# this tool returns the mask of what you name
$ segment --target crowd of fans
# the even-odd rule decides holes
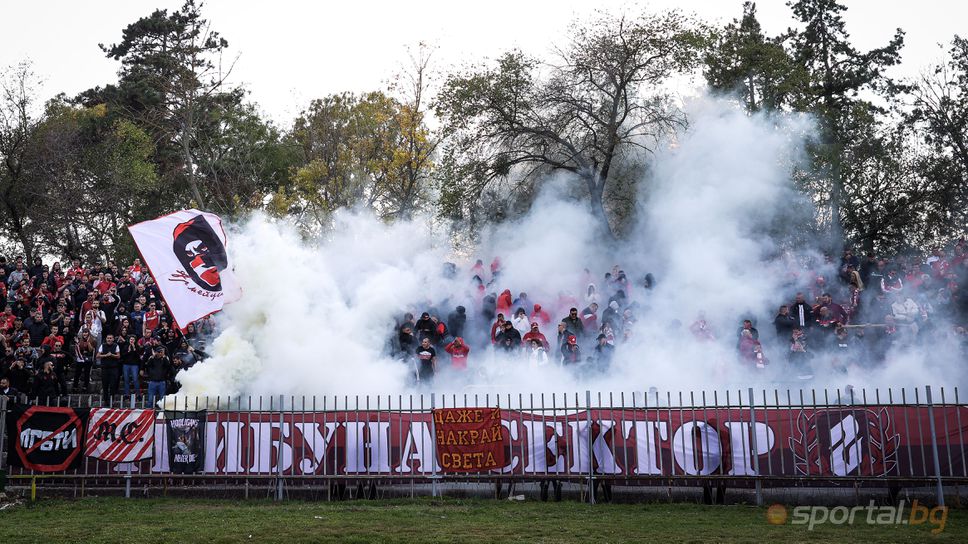
[[[86,267],[76,259],[64,268],[59,261],[47,266],[39,257],[29,265],[19,256],[12,263],[0,256],[0,298],[7,303],[0,316],[0,346],[3,356],[0,366],[0,393],[12,399],[27,397],[40,402],[52,402],[61,395],[93,393],[99,388],[105,404],[119,393],[140,395],[146,393],[148,402],[177,390],[174,374],[180,369],[189,367],[204,357],[202,339],[211,332],[211,324],[207,319],[188,326],[184,332],[176,327],[153,279],[139,259],[123,269],[110,261],[104,266]],[[92,386],[92,374],[99,379]]]
[[[7,302],[0,316],[0,394],[43,401],[72,393],[100,393],[106,403],[116,395],[146,394],[148,402],[178,389],[175,374],[205,357],[203,339],[214,332],[208,318],[178,330],[151,275],[138,259],[123,269],[110,261],[105,266],[85,267],[76,259],[64,268],[58,261],[49,266],[37,258],[30,265],[18,257],[12,263],[0,256],[0,297]],[[963,240],[923,255],[905,255],[888,258],[869,254],[861,258],[848,249],[839,260],[827,257],[825,262],[802,262],[788,258],[780,282],[790,298],[780,301],[772,322],[764,326],[753,312],[710,319],[700,313],[688,327],[670,316],[666,333],[695,342],[735,342],[736,358],[755,369],[781,363],[804,379],[814,373],[881,364],[894,351],[908,347],[956,344],[963,352],[968,341],[968,244]],[[500,260],[495,258],[488,268],[481,260],[463,273],[450,264],[445,270],[449,276],[465,276],[475,296],[446,312],[432,305],[402,316],[389,343],[392,354],[411,368],[414,381],[429,382],[442,367],[458,372],[466,371],[474,355],[490,349],[532,366],[559,365],[596,373],[608,370],[617,347],[633,339],[639,319],[652,318],[649,300],[656,282],[650,273],[633,280],[619,265],[599,276],[586,269],[580,289],[538,301],[503,286]],[[736,328],[719,328],[732,320]]]
[[[784,365],[800,379],[809,379],[817,372],[840,371],[879,364],[905,348],[933,345],[955,345],[963,356],[968,340],[968,242],[961,240],[947,247],[937,247],[927,254],[880,257],[872,253],[861,258],[848,248],[840,258],[798,259],[788,256],[770,270],[783,276],[770,279],[770,288],[789,295],[777,301],[778,310],[765,328],[754,311],[709,319],[701,312],[688,327],[670,316],[661,325],[668,340],[735,343],[736,359],[752,368],[765,369],[770,363]],[[461,305],[448,312],[432,305],[403,314],[389,343],[394,356],[413,368],[414,381],[429,382],[439,370],[467,371],[470,354],[491,350],[535,367],[553,364],[580,369],[584,373],[606,371],[617,348],[632,339],[638,321],[650,317],[649,323],[661,323],[663,316],[649,315],[653,310],[649,302],[656,280],[648,273],[633,281],[618,264],[600,277],[586,269],[580,293],[561,292],[550,300],[532,300],[526,292],[513,293],[502,281],[500,258],[495,258],[487,269],[481,259],[463,273],[448,265],[448,274],[466,277],[477,296],[467,306]],[[736,324],[720,330],[724,322]]]

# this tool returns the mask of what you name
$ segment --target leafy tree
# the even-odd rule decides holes
[[[134,120],[149,132],[157,145],[156,158],[160,173],[169,191],[174,188],[177,195],[184,189],[197,206],[208,207],[207,185],[215,182],[199,175],[199,166],[196,162],[196,150],[200,139],[208,137],[200,133],[213,108],[239,106],[243,95],[240,91],[226,88],[226,80],[231,71],[231,64],[224,70],[221,58],[229,43],[212,29],[201,13],[202,4],[187,0],[178,11],[157,10],[125,27],[120,43],[109,46],[100,45],[107,57],[121,62],[118,84],[90,90],[78,97],[87,106],[105,102],[120,115]],[[225,189],[213,188],[214,193],[224,193]],[[209,124],[209,128],[221,125]]]
[[[943,186],[944,195],[942,201],[945,207],[941,222],[951,232],[965,235],[968,223],[968,40],[956,35],[951,43],[947,61],[930,69],[912,88],[913,106],[908,117],[909,121],[919,126],[928,150],[922,165],[926,176]]]
[[[848,132],[850,112],[861,99],[860,93],[867,91],[890,97],[900,89],[885,74],[885,69],[899,63],[904,33],[899,28],[888,45],[865,52],[858,51],[851,43],[842,15],[847,8],[836,0],[798,0],[788,4],[792,9],[795,19],[803,25],[802,29],[790,31],[791,51],[794,62],[806,71],[806,79],[799,88],[793,105],[796,109],[815,113],[818,117],[820,134],[819,141],[812,148],[815,186],[811,188],[815,194],[825,194],[829,212],[828,223],[835,237],[839,237],[843,230],[844,179],[843,171],[845,147],[853,138]]]
[[[742,18],[732,22],[719,32],[712,46],[706,53],[704,74],[709,85],[714,90],[727,93],[736,93],[742,98],[747,111],[754,112],[763,109],[777,109],[789,105],[805,77],[804,71],[795,63],[784,47],[782,37],[770,38],[765,36],[756,15],[756,4],[747,0],[743,6]]]
[[[424,199],[424,183],[428,176],[432,144],[419,105],[403,104],[381,92],[372,92],[359,96],[349,93],[334,95],[313,101],[308,108],[295,122],[292,137],[302,150],[303,162],[293,173],[290,191],[276,194],[276,209],[300,214],[319,227],[328,225],[329,215],[338,208],[359,207],[371,209],[386,219],[409,216]]]
[[[553,172],[568,172],[580,180],[578,197],[584,199],[599,222],[603,234],[614,237],[627,218],[618,215],[608,197],[620,179],[615,173],[623,162],[640,162],[661,137],[685,122],[661,87],[671,76],[695,67],[704,39],[696,23],[676,11],[633,18],[603,14],[589,23],[575,23],[569,33],[572,41],[558,51],[556,63],[546,66],[518,51],[506,53],[493,65],[449,76],[438,97],[436,111],[444,123],[447,140],[441,160],[446,177],[440,188],[442,212],[453,217],[464,217],[488,198],[489,191],[503,182],[511,182],[510,190],[527,192],[537,178]]]
[[[28,64],[22,64],[2,78],[3,101],[0,110],[0,156],[3,160],[0,172],[0,230],[17,242],[28,260],[43,253],[82,258],[92,262],[115,256],[120,252],[134,253],[124,226],[143,216],[150,203],[145,197],[155,191],[157,178],[151,159],[154,147],[148,135],[132,122],[122,119],[108,119],[106,107],[80,108],[69,106],[62,97],[52,99],[42,111],[37,107],[34,92],[36,81]]]
[[[111,120],[106,117],[106,107],[77,108],[55,99],[48,104],[43,118],[36,128],[29,159],[33,176],[29,193],[32,201],[31,222],[37,226],[46,250],[55,254],[97,262],[119,256],[130,257],[134,254],[125,226],[143,218],[151,203],[144,198],[157,188],[157,176],[151,159],[154,147],[147,133],[128,120]]]
[[[857,103],[852,110],[845,128],[852,138],[845,144],[842,170],[844,194],[843,219],[845,236],[866,251],[898,251],[922,247],[937,239],[941,233],[935,229],[943,193],[939,184],[922,174],[921,159],[914,151],[916,139],[910,128],[903,124],[892,125],[879,120],[874,109],[864,103]]]
[[[4,234],[16,241],[29,263],[36,253],[39,230],[30,218],[32,175],[30,160],[30,152],[39,122],[35,94],[39,82],[32,70],[30,63],[24,62],[4,72],[0,78],[0,158],[0,225]]]
[[[237,215],[247,210],[262,208],[267,196],[289,183],[290,170],[299,163],[298,147],[288,140],[281,131],[261,117],[254,105],[244,103],[232,93],[223,93],[214,98],[225,98],[201,112],[192,153],[198,176],[204,178],[208,206],[230,215]]]

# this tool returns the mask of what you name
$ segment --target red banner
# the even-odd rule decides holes
[[[226,475],[264,474],[303,475],[383,475],[389,478],[473,471],[526,477],[530,475],[581,476],[589,473],[633,479],[675,476],[767,476],[834,479],[843,477],[928,479],[935,477],[968,479],[968,406],[869,406],[847,405],[821,408],[596,408],[589,411],[566,408],[526,411],[485,408],[453,411],[449,421],[445,411],[403,411],[372,410],[239,412],[209,411],[205,431],[204,473]],[[153,461],[136,462],[137,472],[169,473],[170,469],[164,441],[155,441]],[[114,470],[87,458],[87,474]],[[163,420],[156,420],[155,433],[163,432]],[[13,440],[18,440],[16,425],[9,425]],[[476,444],[470,443],[470,430],[477,430]],[[938,466],[934,463],[934,446],[938,452]]]
[[[142,410],[98,408],[91,411],[88,420],[85,455],[111,462],[131,462],[150,458],[154,447],[154,431],[155,415],[153,410]]]
[[[502,411],[496,408],[451,408],[433,410],[437,452],[437,459],[444,472],[484,472],[492,470],[498,470],[506,464],[505,455],[505,447],[509,442],[502,423]]]

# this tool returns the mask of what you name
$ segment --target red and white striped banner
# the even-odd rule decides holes
[[[88,421],[85,454],[90,457],[111,462],[131,462],[146,459],[152,456],[154,440],[154,425],[155,415],[153,410],[139,410],[99,408],[91,410]]]

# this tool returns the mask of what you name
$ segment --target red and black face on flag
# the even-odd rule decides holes
[[[191,219],[176,226],[173,232],[173,250],[189,277],[200,287],[208,291],[221,291],[222,287],[219,272],[227,267],[227,258],[224,246],[208,222],[199,214]]]

